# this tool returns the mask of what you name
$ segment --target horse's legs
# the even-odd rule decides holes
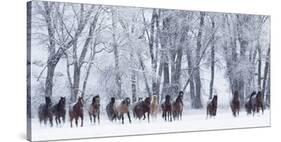
[[[94,123],[95,125],[96,121],[96,115],[93,115]]]
[[[78,118],[76,116],[75,120],[75,124],[77,128],[78,126]]]
[[[150,120],[149,121],[150,117],[150,113],[148,111],[147,117],[148,115],[148,124]]]
[[[49,116],[49,119],[51,127],[53,126],[53,117],[51,116]]]
[[[72,129],[72,125],[73,117],[70,116],[70,125]]]
[[[124,125],[124,114],[121,114],[122,125],[123,123]]]
[[[99,112],[97,116],[98,122],[99,125],[100,123],[100,116]]]
[[[131,123],[131,119],[129,111],[128,110],[127,114],[129,121],[129,123]]]
[[[83,114],[81,117],[81,127],[83,127]]]
[[[92,116],[89,112],[90,121],[92,124]]]
[[[62,116],[63,123],[65,123],[65,115]]]

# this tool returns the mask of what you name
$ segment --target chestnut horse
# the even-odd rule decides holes
[[[146,114],[147,112],[148,121],[149,123],[150,109],[151,97],[146,97],[144,101],[140,101],[134,106],[133,111],[134,116],[138,118],[138,119],[142,119],[140,118],[144,117],[143,119],[147,118],[146,117],[145,113]]]
[[[167,95],[166,94],[164,103],[161,104],[162,112],[162,116],[166,122],[168,119],[168,121],[172,121],[172,106],[171,99],[170,95]]]
[[[59,102],[55,105],[54,105],[52,110],[55,117],[55,120],[57,125],[61,124],[61,117],[64,124],[65,122],[65,117],[66,113],[65,104],[66,100],[65,97],[60,97],[60,98]]]
[[[233,98],[230,104],[231,109],[234,117],[238,116],[239,115],[240,107],[240,103],[238,91],[235,91],[233,97]]]
[[[81,127],[83,127],[83,117],[84,119],[83,110],[83,106],[84,102],[83,97],[79,97],[77,103],[73,104],[75,105],[70,105],[69,111],[70,123],[72,128],[72,122],[74,118],[75,120],[76,127],[78,127],[78,120],[80,116],[81,120]]]
[[[172,109],[174,121],[175,120],[177,119],[178,121],[180,118],[180,120],[182,119],[183,105],[183,92],[181,91],[180,90],[179,94],[176,99],[173,103]]]
[[[215,117],[216,116],[217,108],[217,102],[218,98],[217,95],[214,95],[213,99],[212,97],[212,100],[207,103],[207,119],[209,114],[210,117]]]
[[[53,114],[51,108],[52,104],[51,102],[51,98],[49,97],[45,97],[45,102],[47,103],[43,104],[40,104],[40,105],[38,109],[38,114],[40,125],[42,122],[43,121],[45,125],[47,124],[47,120],[49,120],[49,122],[52,128],[53,124]]]
[[[100,97],[101,96],[97,95],[93,97],[92,102],[90,106],[88,111],[90,118],[91,124],[92,122],[92,117],[93,115],[93,120],[95,124],[96,122],[96,118],[98,119],[98,123],[100,123]]]

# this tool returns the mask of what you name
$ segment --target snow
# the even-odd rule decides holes
[[[113,136],[130,135],[151,134],[155,134],[173,132],[185,132],[207,130],[213,130],[230,129],[241,128],[262,127],[266,127],[270,126],[270,111],[266,110],[263,115],[261,114],[257,114],[254,116],[250,115],[246,115],[246,111],[242,110],[239,117],[233,117],[230,110],[226,109],[218,109],[217,116],[213,118],[206,118],[206,114],[205,110],[187,110],[184,114],[182,120],[175,121],[171,122],[165,122],[158,113],[158,117],[151,120],[149,124],[147,120],[135,120],[133,117],[131,125],[129,122],[125,114],[124,126],[119,122],[110,122],[105,115],[102,115],[100,124],[91,124],[87,115],[85,114],[84,127],[76,127],[70,128],[70,125],[68,121],[62,126],[55,126],[52,128],[48,126],[40,125],[37,119],[32,119],[32,141],[49,140],[68,139],[87,138],[102,137]]]

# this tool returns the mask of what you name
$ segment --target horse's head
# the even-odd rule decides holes
[[[97,95],[95,96],[94,96],[92,100],[92,104],[100,104],[100,97],[101,96]]]
[[[260,90],[259,92],[258,92],[256,97],[257,101],[261,102],[262,100],[262,94]]]
[[[158,96],[157,95],[153,95],[151,101],[151,102],[155,104],[158,103]]]
[[[113,97],[111,97],[111,99],[110,103],[113,104],[115,103],[115,98]]]
[[[66,97],[60,97],[60,99],[59,103],[64,106],[65,106],[66,101]]]
[[[144,101],[146,103],[144,104],[150,105],[151,101],[151,97],[146,97]]]
[[[213,103],[217,103],[218,97],[217,95],[214,95],[213,99]]]
[[[170,101],[171,98],[170,95],[166,95],[165,97],[165,101]]]
[[[49,97],[45,97],[45,101],[47,106],[51,106],[52,105],[51,98]]]
[[[130,98],[128,97],[126,97],[124,101],[127,106],[131,105],[130,104]]]
[[[83,107],[84,101],[83,97],[79,97],[78,100],[77,104],[78,103],[81,107],[82,105]]]

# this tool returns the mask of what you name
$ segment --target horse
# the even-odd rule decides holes
[[[256,95],[254,99],[252,99],[253,112],[253,116],[255,112],[258,113],[259,113],[259,112],[261,108],[262,114],[264,113],[264,109],[263,98],[261,91],[259,91]]]
[[[100,97],[101,96],[97,95],[93,97],[92,102],[90,106],[88,111],[90,118],[91,124],[92,122],[92,117],[93,115],[93,120],[95,124],[96,122],[96,118],[98,119],[98,123],[100,123]]]
[[[84,102],[83,97],[79,97],[77,102],[75,104],[71,105],[70,106],[69,110],[70,124],[71,128],[72,126],[72,122],[74,118],[75,120],[76,127],[78,127],[78,120],[80,116],[81,120],[81,127],[83,127],[83,120],[84,116],[83,111],[83,106]]]
[[[131,119],[129,109],[130,103],[130,99],[131,98],[127,97],[125,99],[120,102],[122,103],[115,103],[114,108],[114,110],[117,114],[117,116],[119,120],[122,119],[122,124],[124,124],[124,115],[126,112],[129,120],[129,123],[131,123]]]
[[[257,92],[253,91],[250,96],[248,100],[245,104],[245,108],[247,115],[251,114],[253,110],[253,106],[254,108],[253,103],[253,97],[257,94],[255,93]]]
[[[239,115],[240,107],[240,103],[238,91],[235,91],[234,94],[233,98],[230,104],[231,109],[234,117],[238,116]]]
[[[167,120],[167,119],[171,121],[172,121],[172,106],[171,99],[170,95],[166,95],[165,98],[164,104],[163,102],[161,105],[162,110],[163,114],[162,112],[162,116],[166,122]]]
[[[133,113],[136,118],[141,119],[143,117],[144,120],[146,117],[145,113],[146,114],[147,112],[148,121],[149,123],[150,109],[151,101],[151,97],[146,97],[144,101],[141,101],[136,104],[133,109]]]
[[[153,95],[151,99],[150,110],[151,116],[155,118],[157,117],[158,107],[159,106],[158,101],[158,96],[157,95]]]
[[[45,102],[47,103],[43,104],[40,104],[38,110],[38,114],[40,125],[42,122],[43,121],[45,125],[47,124],[47,120],[49,120],[49,122],[52,128],[53,124],[53,114],[51,108],[52,104],[51,99],[50,97],[45,97]]]
[[[216,116],[217,108],[217,103],[218,99],[217,95],[213,95],[215,96],[207,103],[207,119],[209,114],[210,117],[215,117]]]
[[[117,112],[115,108],[114,110],[115,100],[115,99],[116,98],[112,97],[109,103],[106,107],[106,109],[107,115],[110,121],[116,120],[117,116]]]
[[[182,119],[183,105],[183,92],[181,91],[180,90],[179,94],[174,102],[173,101],[172,107],[172,111],[174,120],[177,119],[177,120]]]
[[[57,104],[53,106],[52,111],[55,117],[55,120],[57,125],[61,124],[61,117],[64,124],[65,122],[65,114],[66,116],[65,101],[66,101],[65,97],[60,97],[60,99],[58,103]]]

